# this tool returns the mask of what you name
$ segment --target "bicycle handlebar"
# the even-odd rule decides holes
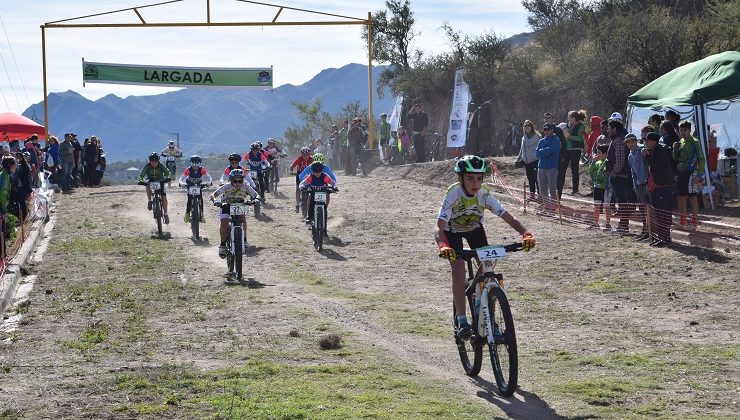
[[[464,250],[457,253],[456,259],[461,260],[470,260],[477,257],[477,251],[474,249],[470,249],[468,250]],[[507,253],[520,251],[523,250],[523,242],[518,242],[506,245],[501,245]]]

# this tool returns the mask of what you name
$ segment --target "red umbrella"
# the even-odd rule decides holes
[[[0,113],[0,141],[24,140],[34,134],[38,135],[41,140],[45,137],[45,130],[43,126],[26,117],[10,112]]]

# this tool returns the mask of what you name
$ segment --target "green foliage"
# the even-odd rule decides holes
[[[357,100],[345,104],[338,113],[332,114],[321,110],[321,102],[318,98],[311,102],[292,102],[293,107],[295,108],[303,124],[301,125],[293,124],[287,128],[284,134],[285,141],[291,150],[297,150],[307,145],[314,139],[319,138],[326,139],[332,134],[332,125],[340,125],[341,121],[350,120],[358,116],[362,118],[366,121],[368,113],[367,108],[361,105]]]

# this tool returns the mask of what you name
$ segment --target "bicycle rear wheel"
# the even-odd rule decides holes
[[[493,371],[499,392],[506,397],[513,395],[517,387],[518,375],[518,358],[516,337],[514,325],[509,303],[504,291],[499,287],[493,287],[489,296],[489,310],[492,325],[494,329],[495,342],[489,345],[489,350]]]
[[[457,337],[458,328],[457,317],[457,311],[453,303],[453,315],[454,335],[460,358],[462,364],[465,372],[468,376],[476,376],[480,372],[482,363],[482,344],[478,335],[474,333],[469,340],[459,340]],[[466,315],[468,319],[472,324],[474,329],[476,324],[472,308],[474,308],[472,295],[467,295]]]

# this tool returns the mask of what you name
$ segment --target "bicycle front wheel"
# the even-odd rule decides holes
[[[491,323],[494,330],[494,343],[489,343],[489,349],[492,366],[498,390],[503,395],[507,397],[513,395],[517,387],[518,375],[518,360],[516,336],[510,305],[503,289],[499,287],[493,287],[489,295],[489,311],[491,318]]]
[[[192,203],[191,215],[190,219],[191,227],[191,231],[193,236],[196,240],[199,239],[200,210],[200,204],[199,199],[194,199]]]
[[[163,236],[162,222],[163,212],[162,214],[161,202],[159,197],[155,197],[153,201],[154,201],[154,215],[157,225],[157,231],[159,236]]]
[[[238,226],[234,228],[234,242],[233,246],[234,254],[234,268],[236,275],[237,279],[241,281],[243,278],[242,268],[243,256],[243,246],[244,242],[243,233],[241,227]]]
[[[469,376],[476,376],[480,372],[482,363],[482,342],[477,334],[473,334],[470,339],[464,340],[458,339],[457,334],[459,327],[457,321],[457,311],[453,303],[453,314],[454,336],[458,350],[459,356],[465,373]],[[473,314],[474,303],[471,295],[467,295],[466,316],[475,328],[476,322],[476,318]]]

